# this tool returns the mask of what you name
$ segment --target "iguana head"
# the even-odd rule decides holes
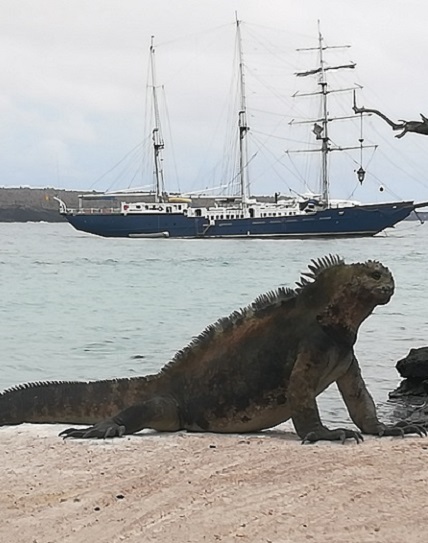
[[[330,256],[312,264],[306,280],[304,277],[300,285],[301,293],[305,299],[306,303],[310,302],[316,314],[316,319],[326,332],[338,338],[342,338],[348,342],[354,342],[359,326],[372,312],[376,306],[388,303],[394,292],[395,285],[391,272],[379,262],[370,260],[364,263],[345,264],[343,260]]]
[[[383,305],[389,302],[394,292],[395,286],[393,276],[387,267],[383,266],[380,262],[370,260],[365,263],[355,264],[350,265],[350,287],[352,292],[361,299],[373,304],[373,307],[377,305]]]

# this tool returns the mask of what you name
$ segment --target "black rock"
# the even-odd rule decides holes
[[[393,399],[407,397],[411,396],[428,397],[428,380],[423,381],[419,379],[405,378],[395,390],[389,393],[389,398]]]
[[[423,347],[419,348],[411,349],[408,355],[404,358],[398,361],[396,365],[397,370],[403,378],[408,378],[419,381],[428,380],[428,347]]]

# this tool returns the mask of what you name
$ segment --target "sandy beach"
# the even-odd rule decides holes
[[[420,542],[426,540],[428,481],[428,439],[416,437],[375,439],[370,437],[363,443],[300,445],[295,434],[287,428],[250,436],[197,434],[145,434],[107,441],[62,440],[56,436],[63,426],[35,425],[0,428],[1,487],[0,508],[0,541],[13,543],[152,542],[293,542]]]

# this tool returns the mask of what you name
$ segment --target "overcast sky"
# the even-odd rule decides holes
[[[302,138],[287,123],[302,113],[305,103],[296,104],[290,95],[306,83],[292,74],[298,69],[310,69],[314,60],[306,53],[296,53],[295,48],[316,45],[318,18],[328,45],[352,44],[352,49],[333,53],[332,62],[354,60],[359,70],[349,80],[364,86],[360,105],[380,109],[393,119],[418,120],[421,112],[428,116],[426,56],[428,45],[427,28],[428,6],[424,0],[240,0],[3,0],[0,4],[1,135],[0,186],[54,186],[59,188],[108,189],[118,174],[109,172],[117,162],[125,175],[123,182],[117,178],[115,187],[151,183],[130,167],[131,151],[149,135],[145,114],[150,36],[155,35],[157,76],[163,106],[166,185],[172,190],[195,190],[227,181],[231,171],[222,163],[233,146],[227,122],[234,66],[235,10],[242,22],[242,30],[251,135],[256,136],[256,146],[249,149],[250,172],[255,178],[253,192],[259,194],[292,190],[303,190],[295,170],[301,155],[285,155],[285,150],[299,147]],[[410,134],[401,139],[381,119],[370,117],[367,124],[375,136],[364,133],[367,142],[377,141],[379,150],[364,152],[363,166],[372,173],[362,188],[357,185],[354,170],[360,166],[358,152],[348,171],[343,164],[331,173],[341,177],[337,195],[369,201],[397,198],[428,200],[428,136]],[[304,166],[308,175],[314,176],[312,161]],[[232,111],[228,124],[237,124]],[[276,135],[271,141],[267,136],[268,129]],[[349,115],[352,104],[348,95]]]

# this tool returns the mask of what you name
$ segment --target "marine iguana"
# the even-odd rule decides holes
[[[0,394],[0,425],[18,424],[23,422],[89,424],[89,428],[70,428],[60,433],[64,437],[87,438],[105,438],[134,433],[146,428],[170,432],[184,430],[199,432],[239,433],[258,431],[275,426],[291,418],[297,433],[305,443],[320,440],[362,440],[362,433],[384,436],[412,433],[426,434],[425,430],[416,425],[403,422],[388,427],[378,420],[374,403],[364,383],[353,348],[360,325],[378,305],[387,304],[394,291],[394,280],[389,270],[377,261],[347,264],[337,256],[329,256],[312,262],[295,289],[281,288],[258,297],[252,304],[209,326],[156,374],[142,377],[85,382],[48,382],[20,385]],[[361,432],[344,428],[330,429],[322,424],[315,398],[333,382],[337,383],[352,419]]]

